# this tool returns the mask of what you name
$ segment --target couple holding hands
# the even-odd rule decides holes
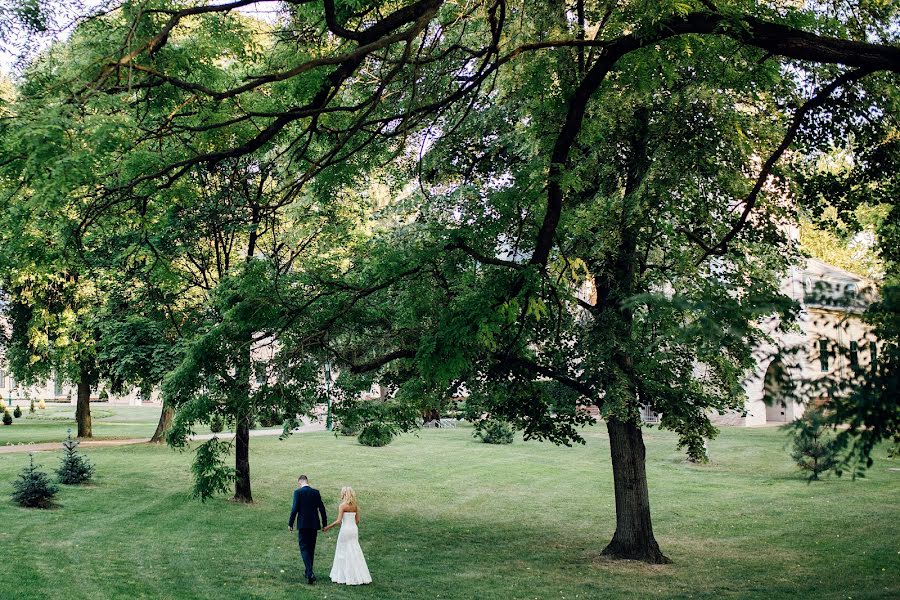
[[[314,584],[316,580],[313,569],[316,542],[319,529],[325,532],[334,527],[340,526],[330,577],[334,583],[353,585],[369,584],[372,580],[358,538],[359,510],[356,496],[352,488],[348,486],[341,489],[341,501],[338,511],[338,518],[332,523],[328,524],[325,508],[318,490],[311,487],[306,475],[301,475],[298,479],[298,488],[294,491],[293,500],[289,521],[289,531],[293,531],[296,520],[300,553],[305,567],[305,576],[309,584]]]

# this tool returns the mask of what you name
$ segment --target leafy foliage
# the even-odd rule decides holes
[[[194,475],[194,484],[192,492],[192,496],[204,502],[220,493],[227,493],[234,480],[235,474],[234,468],[227,465],[225,459],[231,450],[232,444],[215,437],[199,445],[195,452],[195,458],[192,465],[192,471]]]
[[[2,421],[4,425],[8,426],[13,424],[13,418],[11,414],[7,411],[3,411]]]
[[[378,0],[366,3],[279,3],[279,20],[265,24],[216,3],[199,10],[169,1],[150,11],[129,2],[101,18],[79,20],[68,43],[53,45],[28,73],[3,133],[3,187],[9,190],[0,265],[19,264],[7,287],[20,368],[78,365],[78,375],[142,382],[161,381],[166,402],[178,410],[169,441],[184,448],[193,425],[219,415],[237,425],[235,482],[249,496],[246,431],[256,419],[284,416],[286,425],[323,398],[320,367],[326,360],[342,372],[335,384],[340,420],[363,429],[372,422],[411,431],[418,416],[468,393],[467,410],[506,420],[527,438],[577,443],[591,404],[610,422],[637,424],[642,407],[651,406],[694,458],[716,431],[708,415],[743,408],[743,380],[767,335],[759,322],[774,318],[786,331],[799,308],[780,291],[780,276],[802,257],[783,227],[796,219],[791,187],[825,189],[817,173],[779,164],[789,147],[809,153],[857,131],[869,140],[891,141],[896,95],[889,71],[896,71],[896,9],[885,4],[719,3],[690,0],[562,3],[516,0],[470,3]],[[884,143],[852,177],[848,203],[861,196],[874,170],[895,174],[893,144]],[[376,381],[389,390],[380,402],[362,403],[353,398]],[[886,181],[883,199],[897,198]]]

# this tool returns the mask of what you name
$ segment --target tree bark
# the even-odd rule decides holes
[[[236,419],[235,472],[235,491],[234,500],[240,502],[253,503],[251,489],[249,455],[249,425],[250,417],[246,413],[241,415]]]
[[[88,373],[82,371],[77,386],[77,400],[76,409],[77,437],[82,438],[88,438],[92,437],[92,422],[90,410],[90,378]]]
[[[602,552],[603,555],[619,559],[637,560],[653,564],[663,564],[672,562],[661,551],[653,535],[645,463],[645,450],[640,427],[632,423],[611,419],[607,421],[614,478],[614,488],[616,507],[616,530],[612,540]]]
[[[435,421],[439,422],[441,418],[439,409],[428,409],[422,411],[422,416],[424,423],[429,423]]]
[[[161,443],[165,440],[165,436],[172,422],[174,415],[174,409],[164,403],[155,433],[150,440],[151,443]]]

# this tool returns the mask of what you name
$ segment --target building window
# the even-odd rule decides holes
[[[0,388],[6,388],[6,375],[4,370],[0,369]]]
[[[54,394],[57,396],[61,396],[63,393],[63,384],[62,379],[58,371],[55,375],[54,386]]]
[[[829,362],[828,339],[819,339],[819,350],[820,370],[823,372],[827,372],[829,368]]]
[[[850,341],[849,358],[851,368],[856,369],[859,367],[858,354],[858,342],[854,341]]]

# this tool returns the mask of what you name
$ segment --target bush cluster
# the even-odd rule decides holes
[[[481,422],[476,425],[476,430],[473,435],[480,438],[482,442],[492,444],[512,444],[514,437],[514,430],[510,424],[504,420],[491,418]]]
[[[390,426],[386,424],[377,422],[373,422],[365,425],[359,433],[358,438],[359,443],[368,446],[375,447],[379,447],[387,445],[392,441],[394,434]]]
[[[12,424],[13,423],[13,419],[12,415],[7,411],[9,410],[4,409],[3,414],[2,420],[3,424],[7,426]]]

